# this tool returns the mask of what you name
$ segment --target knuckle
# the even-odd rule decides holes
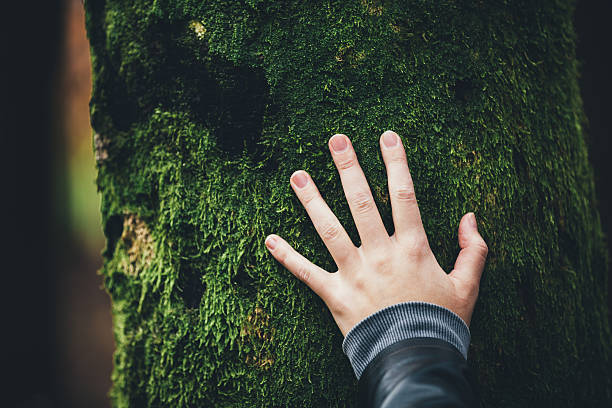
[[[481,255],[486,258],[486,257],[488,254],[488,247],[485,241],[481,239],[482,240],[479,240],[474,244],[476,248]]]
[[[321,231],[321,235],[324,241],[325,240],[332,240],[336,239],[339,235],[340,233],[340,229],[338,224],[333,222],[328,222],[322,227]]]
[[[407,160],[406,155],[402,152],[403,153],[393,154],[390,158],[390,163],[404,165],[402,164],[407,164]]]
[[[364,292],[368,287],[369,286],[363,276],[359,275],[358,275],[354,277],[353,281],[353,285],[355,289],[359,292]]]
[[[357,163],[357,159],[355,154],[351,154],[347,156],[349,157],[335,159],[337,160],[337,165],[340,170],[345,170],[353,166]]]
[[[426,254],[429,249],[429,245],[427,240],[424,234],[416,234],[418,235],[411,236],[405,239],[401,242],[406,251],[410,254],[415,255],[422,255]]]
[[[304,204],[304,205],[308,205],[309,204],[318,197],[318,193],[315,190],[311,189],[307,189],[307,190],[303,192],[301,197]]]
[[[390,256],[387,254],[377,254],[379,253],[372,255],[371,254],[370,261],[377,271],[381,272],[385,269],[384,267],[389,264],[390,260]]]
[[[296,271],[296,276],[302,281],[307,284],[309,283],[310,279],[310,270],[302,263],[301,263],[297,266]]]
[[[361,214],[366,213],[372,210],[374,206],[373,198],[367,193],[362,191],[355,194],[352,201],[355,209],[357,213]]]
[[[277,251],[277,258],[281,264],[287,267],[287,263],[289,255],[287,251],[283,249],[279,248],[275,251]]]
[[[403,185],[397,188],[396,188],[393,194],[395,198],[399,201],[410,203],[416,203],[416,198],[415,191],[413,187],[409,185]]]

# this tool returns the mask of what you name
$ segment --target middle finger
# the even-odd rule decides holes
[[[348,203],[356,225],[364,249],[373,248],[378,248],[383,245],[389,240],[389,236],[383,223],[364,174],[358,162],[356,154],[348,137],[341,134],[336,134],[330,139],[329,143],[334,161],[338,170]]]

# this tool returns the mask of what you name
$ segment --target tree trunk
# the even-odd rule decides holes
[[[594,197],[593,175],[586,154],[585,118],[577,82],[576,37],[572,23],[573,1],[538,2],[396,1],[284,2],[199,0],[118,1],[88,0],[86,6],[95,80],[91,108],[106,244],[102,274],[112,299],[116,345],[112,398],[116,406],[355,406],[356,381],[341,345],[343,338],[325,304],[269,254],[263,243],[267,233],[280,234],[307,258],[332,273],[338,269],[288,182],[295,169],[307,170],[357,246],[361,244],[326,142],[337,131],[351,138],[389,234],[394,233],[384,166],[377,141],[384,130],[393,128],[404,140],[423,220],[433,252],[444,269],[450,271],[458,253],[457,230],[461,215],[474,210],[490,250],[472,323],[469,360],[476,373],[484,406],[597,406],[610,399],[610,334],[606,307],[607,257]]]

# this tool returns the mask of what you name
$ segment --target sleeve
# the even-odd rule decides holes
[[[342,344],[343,350],[348,357],[359,381],[359,402],[361,406],[376,407],[416,406],[421,407],[462,407],[475,406],[477,399],[477,390],[466,360],[470,339],[469,329],[463,320],[449,309],[427,302],[403,302],[385,308],[363,319],[348,332]]]

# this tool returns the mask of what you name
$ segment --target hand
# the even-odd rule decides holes
[[[474,213],[466,213],[459,223],[458,237],[461,250],[452,271],[448,274],[441,268],[431,250],[423,227],[405,152],[400,137],[392,131],[385,131],[381,137],[380,144],[387,173],[395,233],[389,237],[376,206],[365,176],[358,162],[356,155],[348,136],[336,134],[328,141],[362,244],[359,248],[355,247],[347,233],[321,196],[313,181],[305,171],[295,171],[291,177],[291,184],[338,267],[338,272],[330,273],[306,259],[278,235],[270,234],[264,241],[274,257],[298,278],[310,287],[327,305],[343,335],[364,318],[390,305],[408,301],[423,301],[446,307],[461,317],[469,325],[479,289],[479,283],[488,252],[487,246],[477,229]]]

